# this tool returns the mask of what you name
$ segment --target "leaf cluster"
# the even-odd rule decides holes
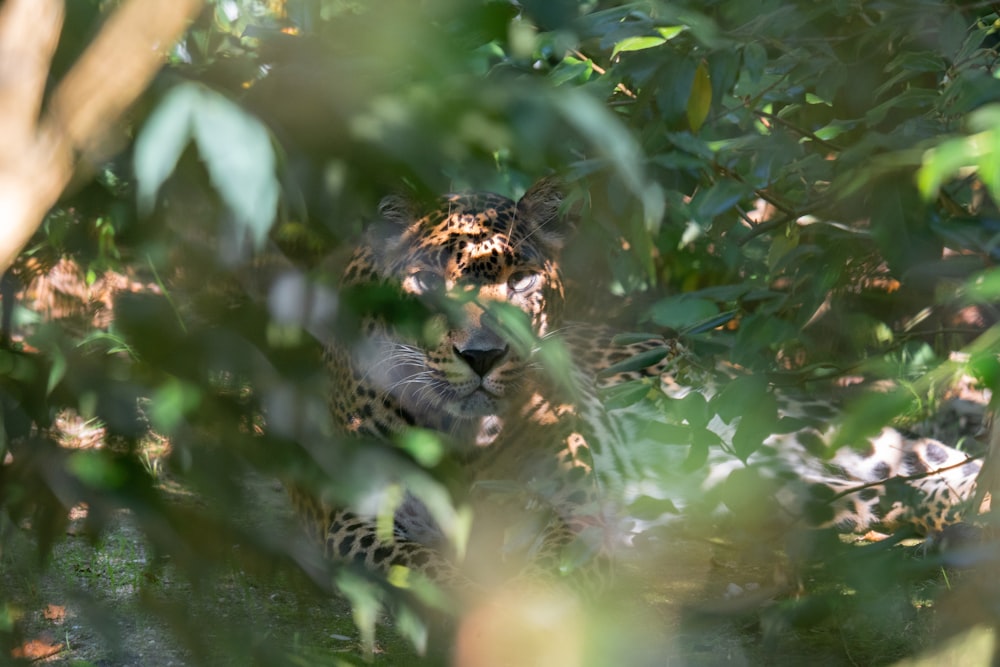
[[[798,386],[847,372],[909,381],[991,324],[997,288],[998,108],[996,33],[1000,18],[989,5],[947,0],[869,3],[823,2],[532,0],[505,2],[304,0],[267,3],[214,1],[169,53],[164,70],[132,111],[115,158],[84,176],[51,213],[13,271],[23,283],[61,256],[73,258],[87,283],[111,268],[155,289],[117,295],[111,329],[82,331],[40,320],[25,301],[3,323],[18,335],[0,351],[4,438],[0,453],[14,452],[0,479],[0,504],[16,522],[29,517],[43,547],[57,538],[67,507],[86,501],[94,534],[117,508],[132,509],[154,548],[198,577],[211,570],[226,536],[237,534],[265,561],[301,561],[298,554],[233,522],[243,501],[241,479],[249,468],[356,500],[373,495],[392,501],[403,479],[420,487],[451,535],[461,535],[464,515],[443,492],[449,471],[447,444],[420,437],[392,446],[336,438],[328,421],[314,315],[324,312],[323,331],[355,337],[360,309],[391,311],[417,332],[427,325],[422,311],[386,292],[340,293],[329,287],[379,196],[402,189],[417,199],[470,188],[517,195],[541,175],[557,171],[566,182],[579,229],[564,258],[573,315],[684,334],[698,351],[717,353],[742,366],[780,372],[767,379]],[[685,469],[697,469],[717,442],[705,428],[709,412],[758,415],[740,425],[733,455],[746,459],[778,424],[767,383],[755,375],[709,401],[693,394],[676,406],[686,424],[661,428],[693,445]],[[151,468],[138,464],[150,429],[171,440],[164,469],[205,498],[207,518],[195,522],[164,499]],[[65,451],[52,443],[52,420],[66,407],[105,426],[110,447],[90,452]],[[399,587],[364,583],[320,568],[312,572],[321,588],[344,580],[366,624],[374,618],[372,598],[433,605],[431,598]],[[256,256],[277,246],[292,261],[294,276],[277,318],[273,296],[251,285]],[[57,61],[70,64],[108,3],[69,3],[81,19],[67,22]],[[997,350],[988,336],[963,368],[995,389]],[[652,396],[650,385],[625,385],[607,396],[610,408],[627,407]],[[864,410],[856,432],[872,431],[895,410]],[[418,641],[425,633],[414,620],[408,632]]]

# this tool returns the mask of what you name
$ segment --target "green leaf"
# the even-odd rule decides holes
[[[549,76],[549,79],[555,87],[570,82],[579,82],[586,81],[593,72],[593,64],[589,61],[584,61],[568,56],[563,59],[552,71]]]
[[[768,406],[773,399],[767,380],[761,375],[741,375],[731,381],[712,399],[711,403],[716,409],[721,418],[727,422],[757,410],[765,399],[769,399]],[[775,422],[777,417],[775,408]]]
[[[490,302],[487,306],[490,313],[499,325],[500,331],[518,354],[523,357],[529,356],[538,343],[538,339],[532,327],[528,315],[521,309],[511,304],[499,302]]]

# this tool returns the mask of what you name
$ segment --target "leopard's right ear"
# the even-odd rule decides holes
[[[566,187],[563,181],[557,177],[551,176],[541,179],[529,188],[517,203],[518,214],[534,229],[535,237],[558,251],[564,244],[566,237],[573,233],[575,216],[573,211],[566,211]]]
[[[373,261],[385,270],[405,244],[406,232],[420,217],[419,207],[416,200],[403,193],[396,193],[384,197],[378,204],[376,216],[366,227],[363,237],[363,244],[371,254]]]
[[[417,206],[414,200],[402,194],[397,193],[386,196],[379,203],[377,209],[379,220],[402,227],[404,229],[414,222],[418,218]]]

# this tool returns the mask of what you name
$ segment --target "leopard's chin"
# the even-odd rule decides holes
[[[501,398],[483,389],[479,388],[456,400],[452,405],[452,413],[456,416],[471,418],[478,418],[496,414],[502,409],[504,402]]]

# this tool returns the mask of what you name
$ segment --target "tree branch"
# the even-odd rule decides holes
[[[70,181],[79,155],[95,159],[111,127],[139,96],[162,65],[164,50],[173,45],[202,7],[202,0],[130,0],[113,13],[91,44],[57,87],[41,120],[38,116],[52,56],[62,24],[64,4],[59,0],[5,0],[0,13],[0,137],[0,215],[5,231],[0,236],[0,272],[5,272]]]

